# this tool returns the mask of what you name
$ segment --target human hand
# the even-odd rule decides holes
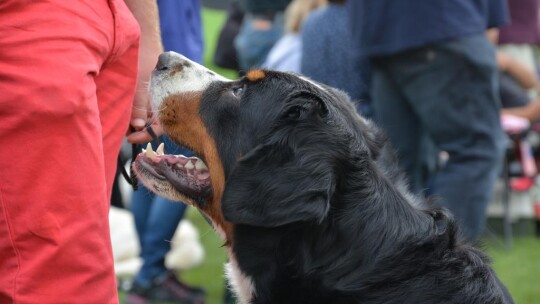
[[[141,34],[139,58],[139,71],[136,91],[133,104],[132,116],[130,123],[133,130],[127,137],[129,143],[144,143],[152,140],[150,134],[145,130],[145,126],[151,125],[157,136],[163,133],[157,121],[150,108],[150,99],[147,86],[153,69],[156,64],[158,57],[163,51],[159,30],[159,22],[157,4],[155,0],[125,0],[126,4],[130,9],[140,25],[141,30]]]
[[[147,86],[148,80],[145,79],[151,76],[144,76],[149,73],[144,73],[144,71],[140,71],[140,75],[136,92],[134,97],[131,121],[131,127],[126,139],[130,143],[145,143],[151,141],[152,137],[145,128],[147,126],[151,126],[158,136],[163,132],[156,117],[153,113],[150,104],[150,98]]]
[[[130,126],[136,130],[139,131],[143,129],[146,126],[150,111],[150,99],[148,91],[146,88],[148,80],[144,80],[139,77],[133,102],[132,107],[132,113],[130,122]]]
[[[162,129],[158,121],[157,117],[151,109],[149,92],[147,88],[152,68],[154,64],[154,56],[149,56],[145,63],[144,57],[140,59],[140,64],[141,68],[139,72],[139,76],[137,88],[134,98],[131,122],[131,127],[130,132],[127,137],[128,143],[145,143],[150,141],[153,139],[145,127],[150,125],[158,137],[163,133]]]
[[[127,139],[128,143],[146,143],[151,141],[155,138],[151,135],[148,130],[148,125],[152,129],[156,136],[158,137],[164,133],[160,124],[158,120],[152,117],[151,116],[148,120],[150,123],[144,128],[140,130],[135,130],[128,134]]]

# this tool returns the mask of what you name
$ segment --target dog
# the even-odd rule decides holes
[[[381,132],[369,121],[358,115],[353,104],[345,93],[295,74],[254,69],[237,81],[230,81],[176,53],[168,52],[160,55],[150,83],[152,105],[166,134],[176,142],[193,150],[199,157],[186,158],[148,149],[138,156],[134,164],[135,173],[148,188],[160,195],[192,204],[208,217],[225,242],[229,254],[228,277],[241,303],[401,303],[513,303],[511,296],[493,271],[485,254],[460,239],[455,221],[447,210],[431,206],[408,191],[404,177],[397,168],[394,153]]]

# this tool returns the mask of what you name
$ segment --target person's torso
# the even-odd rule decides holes
[[[506,5],[504,0],[409,0],[405,1],[395,0],[357,0],[349,2],[351,24],[353,32],[353,39],[361,52],[369,56],[387,55],[445,40],[483,32],[486,28],[503,24],[506,20]]]

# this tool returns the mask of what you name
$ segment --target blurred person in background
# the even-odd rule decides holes
[[[326,4],[326,0],[293,0],[288,6],[285,12],[285,33],[275,44],[270,51],[263,66],[264,68],[288,72],[293,72],[300,73],[300,69],[302,54],[302,39],[300,33],[303,23],[310,12],[319,7]]]
[[[240,4],[239,0],[231,0],[228,4],[226,15],[226,19],[221,28],[215,45],[213,62],[216,66],[237,71],[241,70],[238,63],[237,53],[234,44],[234,40],[240,30],[244,16],[244,12]]]
[[[540,118],[540,101],[536,98],[528,94],[528,90],[534,89],[538,86],[536,73],[523,63],[509,56],[505,53],[499,51],[497,54],[497,61],[500,73],[500,83],[499,87],[503,114],[508,114],[524,118],[531,122],[537,122]]]
[[[136,275],[125,299],[126,304],[158,303],[161,301],[185,303],[204,303],[205,295],[203,289],[191,287],[178,280],[176,270],[165,268],[165,257],[171,248],[171,241],[179,223],[185,214],[186,205],[181,202],[172,201],[155,195],[139,182],[138,189],[132,194],[131,208],[134,218],[141,249],[142,267]],[[161,33],[164,50],[177,52],[201,64],[203,56],[203,43],[201,19],[201,8],[198,0],[157,0],[158,5]],[[160,141],[164,143],[166,154],[182,154],[188,156],[193,155],[190,151],[175,145],[167,136],[160,136]],[[154,143],[153,150],[158,149]]]
[[[540,0],[508,0],[509,13],[511,22],[499,29],[497,40],[493,42],[498,44],[498,50],[510,57],[520,62],[536,73],[538,73],[538,61],[537,54],[540,43]]]
[[[528,56],[523,57],[519,56],[513,56],[502,50],[498,50],[496,54],[497,64],[499,72],[499,86],[502,108],[502,114],[512,115],[527,119],[530,122],[534,122],[540,119],[540,106],[535,93],[538,86],[538,79],[536,71],[528,64],[530,59],[535,59]],[[495,29],[491,29],[487,31],[487,36],[494,45],[497,45],[499,36],[499,30]],[[511,51],[510,54],[515,55],[520,54],[532,55],[534,52],[516,52]]]
[[[408,175],[413,192],[421,194],[428,185],[424,182],[430,181],[430,193],[439,198],[438,202],[452,211],[460,225],[461,233],[470,240],[477,240],[483,231],[486,217],[486,207],[492,196],[493,186],[500,172],[504,147],[503,135],[499,120],[500,104],[498,86],[498,74],[494,48],[485,35],[485,29],[504,25],[508,19],[505,0],[458,0],[441,3],[429,0],[398,1],[384,0],[376,1],[358,0],[349,2],[349,13],[355,50],[361,57],[368,58],[372,68],[371,94],[374,108],[375,121],[384,129],[391,142],[397,150],[401,166]],[[434,159],[439,151],[446,151],[449,157],[444,166],[431,176],[423,177],[426,159]],[[434,152],[425,154],[431,144],[435,146]]]
[[[367,109],[369,102],[369,68],[365,61],[360,64],[353,59],[352,44],[348,22],[346,0],[328,0],[328,4],[312,12],[305,21],[301,31],[302,48],[301,73],[317,81],[346,92],[357,105],[357,109],[366,116],[371,115]]]
[[[283,13],[290,1],[291,0],[241,0],[240,4],[245,13],[240,31],[236,37],[234,43],[237,53],[238,61],[240,69],[246,71],[254,67],[261,67],[265,60],[270,50],[277,41],[283,35],[284,29],[284,17]]]

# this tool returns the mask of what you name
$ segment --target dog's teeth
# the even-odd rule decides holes
[[[160,144],[156,150],[157,155],[163,155],[165,154],[164,147],[164,143],[160,143]]]
[[[185,166],[186,169],[190,170],[195,168],[195,167],[191,161],[189,161]]]
[[[198,159],[197,160],[195,164],[195,168],[198,170],[208,170],[207,166],[205,164],[202,160]]]
[[[153,150],[151,144],[152,143],[148,143],[146,149],[146,156],[150,158],[152,158],[156,156],[156,154]]]

